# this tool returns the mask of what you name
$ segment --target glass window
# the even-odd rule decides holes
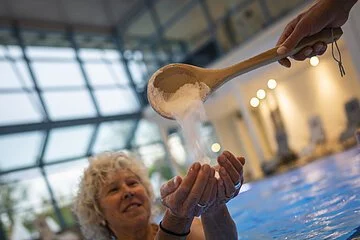
[[[170,153],[174,159],[178,164],[183,165],[185,164],[187,159],[187,155],[184,144],[183,143],[181,137],[178,133],[174,133],[170,135],[169,134],[168,141],[167,145],[168,143]]]
[[[40,58],[45,58],[64,59],[74,59],[75,57],[75,53],[73,49],[72,48],[56,47],[36,46],[29,46],[31,47],[26,47],[26,52],[28,57],[33,59]]]
[[[6,52],[5,54],[10,57],[18,59],[22,57],[23,57],[23,55],[22,51],[20,47],[15,45],[7,45],[5,48],[5,52]]]
[[[0,168],[2,171],[24,167],[33,165],[36,163],[42,144],[43,137],[43,133],[39,132],[27,132],[29,133],[24,133],[5,135],[0,136],[0,150],[1,154],[0,163]]]
[[[22,86],[19,81],[16,72],[17,74],[16,67],[13,63],[6,61],[0,61],[0,69],[1,75],[0,88],[21,88]]]
[[[33,68],[37,78],[40,87],[44,88],[48,87],[69,86],[84,86],[84,80],[78,63],[74,61],[75,62],[59,62],[55,63],[51,62],[34,62],[31,64]]]
[[[86,48],[82,48],[80,49],[79,50],[79,55],[82,59],[86,61],[89,60],[105,60],[112,61],[119,60],[120,58],[119,52],[117,50],[113,49],[104,49]]]
[[[88,75],[89,80],[90,82],[93,86],[106,85],[113,85],[119,83],[118,79],[122,79],[124,78],[119,78],[111,65],[112,64],[102,63],[85,63],[84,66]]]
[[[159,129],[156,124],[150,122],[146,120],[141,120],[138,125],[132,143],[133,146],[137,146],[144,145],[156,142],[161,141],[161,137]]]
[[[73,199],[76,194],[78,190],[78,185],[80,181],[80,177],[82,177],[84,169],[89,165],[88,161],[85,157],[80,159],[65,163],[57,164],[45,167],[46,172],[52,189],[59,205],[62,206],[72,203]]]
[[[40,112],[41,107],[39,104],[38,99],[36,95],[32,93],[12,93],[10,94],[0,94],[0,125],[15,124],[20,123],[33,122],[37,122],[41,121],[43,117]]]
[[[65,159],[73,157],[80,157],[86,155],[87,150],[92,134],[94,130],[93,126],[89,125],[81,126],[69,127],[65,128],[53,129],[50,133],[44,157],[44,162],[52,162],[52,161]]]
[[[29,88],[32,88],[34,84],[29,72],[29,69],[25,61],[21,60],[17,60],[15,63],[16,67],[16,71],[18,79],[22,86]]]
[[[144,163],[144,165],[148,168],[152,167],[156,162],[165,160],[166,154],[164,148],[164,146],[160,143],[156,143],[158,144],[153,144],[145,146],[142,146],[137,149],[138,152],[141,157],[141,159]]]
[[[125,70],[125,68],[122,62],[113,62],[107,66],[112,70],[115,76],[115,81],[120,84],[124,85],[129,83],[128,75],[127,74]]]
[[[53,120],[59,120],[63,119],[76,118],[87,117],[96,115],[96,111],[89,93],[87,90],[82,90],[80,91],[75,91],[67,92],[63,91],[55,92],[45,92],[43,95],[47,106],[49,111],[50,118]]]
[[[13,62],[9,61],[1,61],[0,59],[0,69],[1,75],[0,88],[17,88],[26,87],[30,88],[34,85],[30,77],[28,69],[24,61],[20,60],[17,60]]]
[[[41,213],[44,208],[46,207],[44,203],[45,201],[49,202],[50,196],[44,180],[38,168],[2,175],[1,179],[7,182],[12,182],[7,184],[11,189],[12,206],[16,212],[14,213],[18,217],[22,218],[26,217],[22,214],[26,213],[27,217],[28,217],[36,213]]]
[[[129,70],[130,70],[132,77],[133,80],[137,86],[141,87],[145,85],[147,81],[143,78],[147,75],[147,71],[145,63],[141,61],[135,61],[132,60],[128,61]]]
[[[125,148],[133,133],[136,122],[133,120],[128,120],[126,121],[122,121],[103,123],[100,125],[94,146],[93,153],[97,153],[105,151],[113,151],[113,150],[117,151]]]
[[[97,99],[99,106],[101,114],[106,115],[127,113],[131,113],[139,111],[140,106],[136,96],[131,89],[127,88],[128,89],[123,89],[101,90],[95,90],[95,95]]]
[[[3,58],[4,58],[6,54],[5,53],[6,51],[4,46],[0,45],[0,57]]]

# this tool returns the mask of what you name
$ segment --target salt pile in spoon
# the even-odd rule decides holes
[[[182,128],[185,141],[191,161],[199,161],[202,163],[210,163],[210,159],[207,157],[202,145],[200,134],[199,132],[201,123],[206,120],[206,115],[203,103],[203,99],[207,96],[211,89],[203,82],[196,82],[192,84],[189,83],[182,86],[173,94],[165,93],[159,89],[151,85],[150,92],[153,98],[153,102],[159,110],[170,113]]]

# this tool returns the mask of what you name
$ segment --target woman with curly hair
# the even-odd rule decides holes
[[[215,179],[215,169],[206,164],[194,163],[184,178],[177,176],[163,185],[161,189],[162,202],[167,208],[162,221],[159,225],[152,222],[152,204],[154,197],[146,169],[139,161],[119,152],[107,152],[91,158],[89,167],[85,171],[80,183],[79,190],[74,205],[74,211],[77,216],[83,234],[86,239],[106,240],[111,239],[139,239],[143,240],[164,239],[237,239],[236,227],[226,207],[225,203],[237,194],[243,181],[242,172],[243,158],[235,158],[230,152],[225,152],[218,158],[220,178]],[[201,221],[195,217],[201,215]]]

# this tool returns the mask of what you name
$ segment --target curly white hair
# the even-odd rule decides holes
[[[111,231],[101,223],[105,220],[98,203],[99,192],[105,182],[112,172],[113,173],[121,169],[127,169],[137,175],[144,186],[152,201],[154,200],[154,195],[147,171],[142,162],[123,153],[119,152],[105,152],[89,158],[90,165],[85,169],[79,185],[79,189],[74,201],[73,210],[77,217],[83,234],[86,239],[108,240],[112,238]]]

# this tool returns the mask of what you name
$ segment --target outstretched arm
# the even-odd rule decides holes
[[[245,158],[237,158],[231,153],[226,151],[218,157],[218,165],[220,177],[217,182],[217,192],[213,203],[201,217],[205,235],[207,240],[219,240],[223,239],[226,240],[237,239],[237,231],[236,226],[227,208],[226,203],[237,195],[243,182],[243,164],[245,164]]]

